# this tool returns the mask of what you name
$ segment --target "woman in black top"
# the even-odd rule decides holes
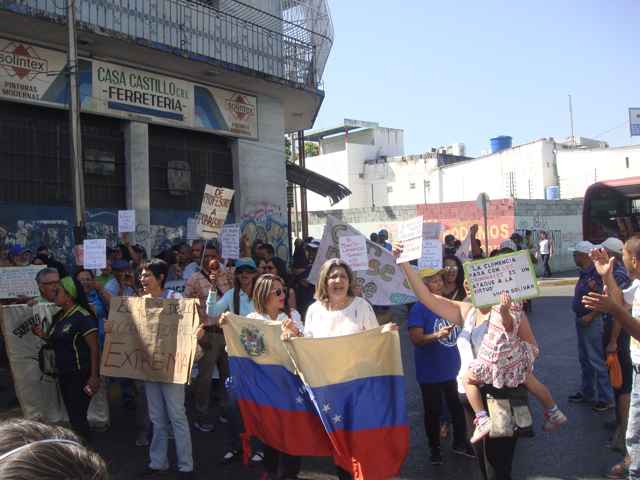
[[[464,285],[464,272],[462,263],[458,257],[454,255],[445,255],[443,259],[443,268],[445,272],[443,277],[444,283],[444,287],[442,291],[442,296],[451,300],[460,301],[464,300],[466,296]]]
[[[73,430],[87,440],[90,434],[87,413],[91,397],[100,387],[99,370],[99,354],[97,320],[92,313],[82,289],[71,277],[64,277],[56,287],[43,291],[43,297],[62,308],[54,317],[52,327],[45,333],[40,325],[34,327],[34,333],[46,339],[53,346],[60,390]]]

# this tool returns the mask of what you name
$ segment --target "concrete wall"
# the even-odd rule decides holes
[[[489,251],[498,247],[502,241],[508,239],[514,231],[532,230],[536,244],[541,230],[547,231],[553,240],[555,247],[555,254],[551,261],[552,270],[557,272],[574,270],[573,256],[568,250],[582,239],[582,200],[560,200],[556,201],[536,200],[501,199],[490,201],[488,212]],[[469,227],[474,223],[480,225],[479,236],[485,250],[485,239],[482,212],[474,202],[450,202],[437,204],[422,204],[414,205],[314,212],[310,213],[309,220],[310,235],[320,239],[328,215],[332,215],[350,224],[367,236],[385,227],[389,232],[391,240],[396,235],[398,222],[422,215],[425,222],[439,222],[444,226],[443,236],[450,233],[460,239],[466,237]]]
[[[587,188],[596,181],[618,179],[635,176],[640,176],[640,145],[636,145],[618,148],[582,150],[558,150],[556,159],[560,186],[561,198],[576,198],[583,197]]]
[[[572,253],[567,250],[578,242],[582,240],[582,200],[565,200],[551,201],[529,200],[517,200],[515,204],[516,229],[521,232],[525,230],[532,230],[534,239],[537,243],[540,230],[548,232],[553,241],[555,253],[551,260],[552,271],[566,271],[575,269]]]
[[[237,139],[232,146],[235,194],[234,206],[236,219],[241,225],[241,232],[248,235],[251,241],[259,238],[272,244],[276,250],[277,255],[288,259],[288,238],[286,192],[286,168],[283,154],[284,148],[284,115],[281,103],[273,98],[259,97],[258,121],[259,141],[254,141]]]

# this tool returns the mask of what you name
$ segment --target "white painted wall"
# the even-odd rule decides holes
[[[557,166],[560,183],[561,198],[582,198],[587,188],[596,181],[619,179],[635,176],[640,176],[640,145],[633,145],[617,148],[582,150],[558,150],[557,155]]]

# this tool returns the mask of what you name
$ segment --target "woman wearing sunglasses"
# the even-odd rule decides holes
[[[290,309],[285,300],[286,287],[283,279],[275,274],[262,274],[257,280],[253,292],[252,298],[255,308],[255,312],[249,314],[248,318],[270,321],[278,321],[283,322],[290,319],[299,330],[303,329],[300,315],[296,310]],[[272,448],[265,444],[263,465],[269,478],[275,479],[284,478],[296,478],[300,470],[301,461],[300,457],[291,456]]]

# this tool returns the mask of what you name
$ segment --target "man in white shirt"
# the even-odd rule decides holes
[[[553,254],[553,246],[551,241],[548,236],[547,232],[541,231],[539,235],[539,241],[538,245],[539,249],[539,253],[544,266],[543,277],[551,277],[552,275],[549,264],[550,258]]]

